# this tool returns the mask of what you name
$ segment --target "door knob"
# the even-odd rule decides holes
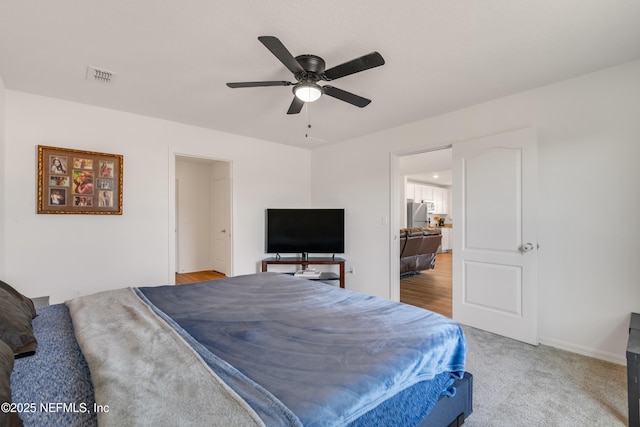
[[[222,233],[226,233],[226,229],[222,229],[221,231]]]
[[[534,245],[531,243],[527,243],[522,246],[522,252],[528,252],[533,250],[534,249]]]

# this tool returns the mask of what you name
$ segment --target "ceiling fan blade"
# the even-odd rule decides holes
[[[260,36],[258,38],[269,51],[275,56],[293,73],[304,72],[304,70],[294,57],[281,42],[278,38],[271,36]]]
[[[304,101],[301,100],[294,96],[293,100],[287,112],[287,114],[299,114],[302,109],[304,105]]]
[[[383,58],[378,52],[373,52],[371,53],[354,59],[329,69],[324,72],[323,79],[328,81],[337,79],[345,76],[363,71],[372,68],[386,64]]]
[[[231,88],[238,88],[255,87],[278,86],[289,86],[294,84],[287,81],[261,81],[259,82],[243,82],[227,83],[227,86]]]
[[[354,94],[332,86],[325,85],[323,88],[326,95],[336,98],[351,104],[362,108],[368,105],[372,101]]]

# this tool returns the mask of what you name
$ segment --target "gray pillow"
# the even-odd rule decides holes
[[[9,403],[11,406],[11,395],[10,380],[11,374],[14,364],[14,357],[12,349],[2,341],[0,341],[0,404],[4,404]],[[0,427],[16,427],[23,426],[23,424],[19,417],[17,412],[7,412],[4,410],[0,410]],[[8,407],[10,410],[15,408]]]
[[[4,341],[12,350],[15,357],[20,357],[30,355],[35,353],[37,346],[37,341],[33,333],[31,320],[37,315],[32,301],[18,292],[9,285],[0,280],[0,340]]]

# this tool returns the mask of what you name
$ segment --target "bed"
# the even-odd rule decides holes
[[[58,425],[71,426],[169,425],[272,426],[459,426],[472,411],[472,376],[465,372],[466,343],[462,329],[452,320],[422,309],[283,274],[266,272],[188,285],[128,288],[99,293],[39,309],[31,324],[39,345],[33,355],[16,359],[11,376],[12,407],[26,426]]]

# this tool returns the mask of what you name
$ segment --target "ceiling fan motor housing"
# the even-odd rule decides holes
[[[314,55],[306,54],[304,55],[300,55],[295,58],[296,60],[304,70],[304,72],[299,72],[293,73],[297,81],[307,81],[316,82],[320,80],[325,70],[325,61],[321,57]]]

